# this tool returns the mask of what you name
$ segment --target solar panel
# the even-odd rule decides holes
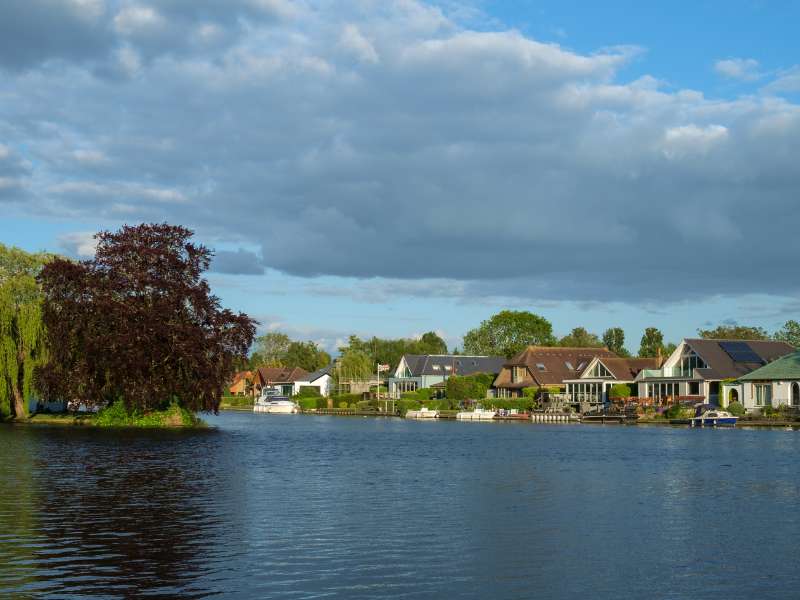
[[[745,363],[761,363],[763,362],[760,356],[754,352],[752,348],[745,342],[735,341],[737,342],[719,342],[720,347],[729,355],[734,362]]]

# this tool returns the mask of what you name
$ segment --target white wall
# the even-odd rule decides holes
[[[320,394],[324,397],[330,396],[331,390],[332,379],[330,375],[326,374],[312,382],[306,381],[298,381],[294,382],[293,394],[298,394],[301,387],[316,387],[320,389]]]
[[[791,392],[793,381],[771,381],[773,382],[762,382],[766,384],[771,384],[772,393],[771,406],[777,408],[782,405],[790,405],[791,401]],[[756,405],[755,400],[755,383],[761,382],[746,382],[742,384],[743,406],[749,411],[756,410],[762,407]]]

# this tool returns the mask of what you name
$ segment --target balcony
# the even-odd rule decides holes
[[[661,369],[645,369],[643,372],[643,379],[660,378],[689,378],[693,376],[693,369],[683,369],[679,367],[665,367]]]

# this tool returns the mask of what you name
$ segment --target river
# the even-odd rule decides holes
[[[686,428],[504,423],[417,422],[394,419],[261,415],[226,413],[207,419],[216,429],[203,432],[144,432],[0,426],[0,596],[14,598],[401,598],[591,598],[796,598],[800,592],[800,468],[800,432],[777,430],[690,430]]]

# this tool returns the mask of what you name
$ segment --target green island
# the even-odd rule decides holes
[[[77,261],[45,253],[34,254],[0,244],[0,421],[14,424],[122,428],[208,428],[198,414],[216,412],[228,381],[245,358],[255,335],[255,322],[246,315],[224,309],[201,275],[210,267],[212,251],[191,241],[193,231],[164,223],[122,227],[118,232],[98,232],[95,258]]]

